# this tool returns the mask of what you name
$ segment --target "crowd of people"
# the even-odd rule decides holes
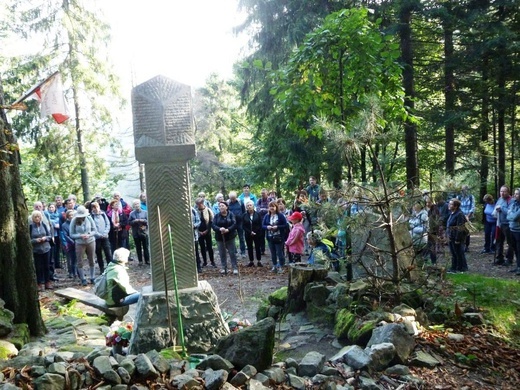
[[[247,267],[263,267],[262,258],[268,247],[271,263],[271,272],[283,272],[283,268],[290,263],[300,262],[304,255],[309,255],[308,261],[312,263],[318,251],[326,256],[332,252],[334,244],[328,240],[316,228],[316,220],[310,212],[313,203],[318,204],[330,201],[326,192],[322,191],[315,178],[311,176],[307,187],[297,192],[295,201],[288,206],[283,198],[277,197],[275,191],[261,190],[259,197],[252,193],[249,184],[245,184],[240,195],[235,191],[230,191],[227,201],[222,193],[215,195],[215,201],[212,205],[203,191],[199,193],[192,211],[195,231],[195,247],[198,272],[202,272],[203,268],[210,265],[217,268],[211,243],[214,235],[220,260],[220,273],[224,275],[229,273],[238,274],[238,258],[248,258]],[[325,241],[328,245],[321,245]]]
[[[146,197],[144,193],[130,205],[122,199],[119,192],[114,192],[112,200],[108,201],[100,195],[84,205],[78,205],[76,195],[70,195],[64,200],[62,196],[56,196],[54,201],[45,206],[41,201],[35,202],[29,220],[29,225],[38,287],[40,291],[53,288],[52,282],[57,280],[55,269],[66,268],[69,278],[77,279],[82,286],[93,284],[96,276],[95,265],[98,265],[101,274],[112,261],[115,251],[121,248],[130,249],[129,237],[130,233],[134,241],[139,265],[150,264],[148,232],[148,218],[146,208]],[[88,275],[85,271],[84,259],[88,260]],[[66,260],[62,261],[63,256]]]
[[[435,264],[437,260],[437,254],[441,246],[445,244],[449,246],[452,262],[448,272],[453,273],[468,271],[467,261],[465,254],[469,251],[471,242],[472,224],[475,220],[476,204],[475,197],[470,193],[468,185],[462,185],[460,193],[448,195],[449,201],[445,203],[444,196],[438,195],[434,201],[428,192],[423,192],[423,199],[415,204],[409,222],[410,233],[415,247],[421,249],[425,248],[425,253],[429,254],[431,262]],[[508,186],[503,185],[500,189],[500,195],[496,201],[492,194],[485,194],[482,200],[482,221],[484,228],[484,247],[480,250],[480,254],[494,255],[494,265],[501,266],[512,266],[516,256],[516,266],[509,271],[520,275],[520,189],[515,189],[513,198]]]
[[[319,185],[314,177],[310,177],[308,186],[296,192],[295,199],[289,203],[264,187],[257,198],[251,191],[250,185],[245,184],[240,195],[231,190],[226,200],[220,192],[212,205],[203,192],[199,193],[192,208],[196,262],[198,273],[203,272],[204,267],[220,268],[220,274],[238,274],[239,258],[248,259],[247,267],[263,267],[262,256],[269,250],[271,272],[283,272],[285,265],[305,260],[312,265],[318,258],[344,258],[349,245],[348,228],[342,223],[347,215],[353,217],[371,203],[357,191],[349,201],[342,198],[331,200],[326,192]],[[29,223],[39,290],[52,289],[56,268],[66,268],[70,278],[76,278],[83,286],[94,282],[96,263],[101,273],[112,262],[114,252],[120,248],[129,249],[129,236],[132,235],[139,265],[150,264],[146,194],[128,204],[117,191],[109,202],[99,195],[85,205],[77,205],[75,196],[71,195],[65,200],[59,195],[46,208],[41,201],[35,202]],[[435,197],[426,190],[410,209],[407,219],[413,246],[436,264],[441,246],[448,245],[451,256],[451,266],[447,272],[466,272],[468,268],[465,253],[470,249],[471,221],[475,220],[476,201],[465,184],[459,193],[446,195],[440,191]],[[483,199],[484,247],[480,254],[494,254],[496,265],[511,266],[516,255],[516,267],[510,271],[520,274],[520,189],[516,189],[512,198],[508,186],[502,186],[497,200],[489,193]],[[320,216],[314,210],[316,206],[328,203],[336,207],[337,221],[333,238],[325,236],[318,226]],[[219,256],[217,265],[214,250],[214,241]],[[65,254],[66,263],[62,264],[61,253]]]

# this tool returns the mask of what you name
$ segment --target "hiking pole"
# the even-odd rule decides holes
[[[187,356],[186,352],[184,336],[184,331],[179,297],[178,288],[176,271],[174,258],[173,247],[172,235],[171,231],[171,227],[168,223],[168,229],[170,248],[172,263],[172,269],[174,285],[175,295],[177,308],[178,320],[178,325],[180,332],[180,338],[182,350],[182,356],[185,357]]]
[[[169,303],[169,297],[167,281],[166,272],[166,263],[164,247],[164,243],[162,229],[162,223],[160,211],[160,207],[157,206],[158,219],[159,227],[159,233],[161,246],[162,258],[162,265],[164,281],[165,295],[167,305],[168,323],[172,345],[173,350],[175,353],[175,348],[173,328],[172,320],[171,315],[171,309]]]

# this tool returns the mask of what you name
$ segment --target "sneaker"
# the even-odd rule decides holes
[[[211,263],[211,265],[213,268],[217,268],[216,264],[214,263],[215,262]]]
[[[271,272],[272,272],[276,273],[278,270],[279,269],[275,266],[271,268]]]
[[[451,269],[447,271],[447,274],[454,274],[458,273],[458,271],[453,269]]]
[[[227,274],[227,270],[223,269],[221,271],[220,269],[220,274],[223,275]]]
[[[250,263],[246,266],[249,267],[254,267],[255,266],[254,262],[250,261],[252,262],[248,262]]]
[[[263,267],[263,265],[259,260],[257,263],[257,267]]]
[[[234,275],[238,275],[238,273],[239,273],[237,269],[234,269],[233,272]]]
[[[95,279],[91,278],[90,280],[90,284],[95,284]]]
[[[497,260],[497,261],[493,263],[493,265],[498,266],[500,266],[505,264],[503,259],[501,260]]]
[[[84,278],[82,281],[81,279],[81,285],[83,286],[87,286],[88,283],[87,282]]]
[[[483,254],[488,253],[491,251],[484,249],[483,248],[480,252],[480,254]]]

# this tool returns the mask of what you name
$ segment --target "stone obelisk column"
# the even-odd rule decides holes
[[[148,204],[148,211],[150,238],[150,249],[152,268],[152,287],[154,291],[164,291],[163,254],[165,259],[168,290],[173,288],[172,256],[168,238],[168,225],[171,226],[174,258],[177,274],[178,288],[196,287],[198,280],[195,260],[188,161],[195,156],[194,123],[191,94],[191,88],[162,76],[158,76],[134,88],[132,95],[133,119],[136,159],[145,166],[145,174]],[[162,248],[160,230],[162,230]],[[158,212],[158,206],[160,211],[160,222]]]
[[[177,310],[174,287],[172,261],[174,261],[177,278],[185,342],[189,352],[208,352],[219,338],[230,332],[221,314],[217,298],[209,284],[204,281],[198,281],[195,257],[193,224],[192,219],[188,160],[195,156],[194,125],[192,106],[191,88],[162,76],[158,76],[135,87],[132,92],[133,121],[136,159],[145,166],[145,177],[147,194],[152,280],[152,287],[144,287],[138,305],[129,353],[147,352],[151,349],[159,350],[171,346],[180,328],[177,321]],[[175,327],[173,338],[169,328],[168,312]],[[173,259],[169,239],[168,225],[171,229],[173,246]]]

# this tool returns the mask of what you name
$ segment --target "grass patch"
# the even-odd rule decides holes
[[[518,320],[520,308],[520,283],[516,280],[510,280],[487,277],[475,274],[456,274],[449,275],[449,279],[453,284],[454,299],[458,300],[483,311],[487,320],[506,338],[515,344],[520,345],[520,324]]]

